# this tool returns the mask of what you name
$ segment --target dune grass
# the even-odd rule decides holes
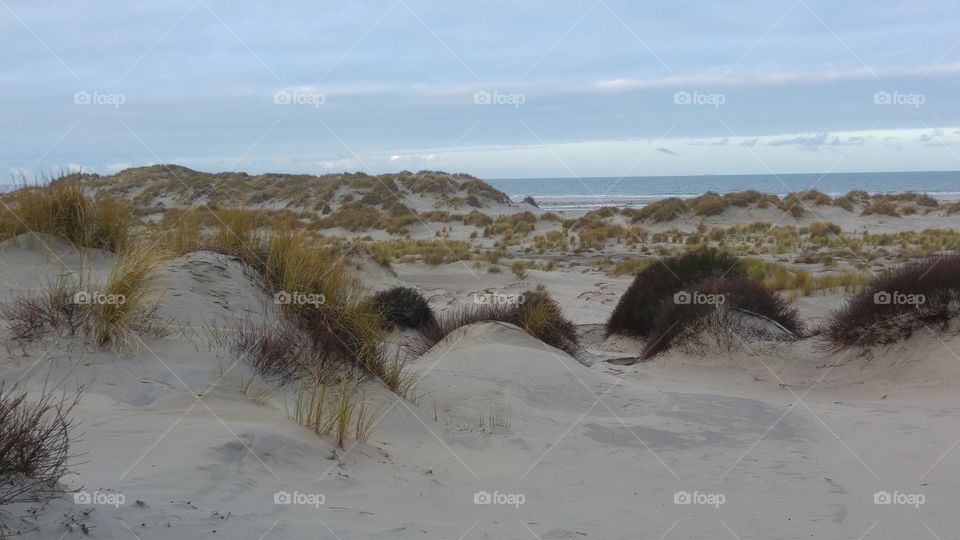
[[[348,379],[344,379],[337,383],[332,383],[325,381],[315,381],[303,385],[297,395],[291,416],[296,422],[320,435],[333,434],[338,447],[343,448],[351,436],[358,441],[366,441],[374,429],[381,416],[382,408],[371,408],[365,394],[360,391],[356,382]]]
[[[158,336],[165,334],[165,326],[153,316],[157,306],[152,303],[158,295],[154,280],[156,269],[170,254],[153,246],[126,249],[118,255],[105,283],[97,283],[83,277],[77,278],[63,276],[37,293],[16,298],[0,307],[0,316],[7,320],[13,338],[25,342],[34,341],[54,331],[72,336],[82,329],[97,346],[129,344],[131,337],[136,333],[148,332]]]
[[[159,328],[160,324],[153,316],[157,304],[151,304],[155,299],[155,291],[154,274],[159,265],[171,255],[165,250],[153,246],[147,247],[129,248],[120,254],[101,291],[87,291],[98,292],[107,300],[90,303],[90,321],[92,338],[97,345],[103,345],[109,342],[117,344],[129,341],[129,337],[136,332]]]
[[[474,304],[451,309],[439,315],[435,324],[421,328],[418,337],[410,347],[414,355],[421,355],[452,333],[470,324],[487,321],[499,321],[516,325],[532,336],[549,345],[573,355],[579,351],[579,346],[574,325],[565,317],[559,304],[543,289],[528,291],[509,301]]]
[[[130,229],[134,222],[133,208],[126,204],[107,197],[94,198],[86,194],[82,184],[74,176],[46,179],[44,184],[30,186],[21,178],[22,188],[0,196],[0,240],[30,232],[48,234],[66,239],[79,247],[101,248],[116,252],[125,248],[130,240]]]
[[[618,262],[610,269],[609,274],[617,277],[625,275],[636,275],[652,264],[656,264],[656,259],[652,257],[644,257],[642,258],[636,258],[624,259]]]

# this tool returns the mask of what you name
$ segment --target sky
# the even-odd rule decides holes
[[[470,173],[482,178],[563,177],[939,170],[960,170],[960,2],[933,0],[841,2],[821,0],[709,1],[563,0],[461,1],[381,0],[357,2],[194,0],[161,2],[0,0],[0,170],[31,177],[45,172],[80,169],[106,174],[134,166],[171,162],[204,171],[307,172],[439,170]]]

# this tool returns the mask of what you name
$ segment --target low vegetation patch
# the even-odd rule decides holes
[[[84,326],[87,314],[82,305],[76,302],[78,289],[67,277],[61,277],[57,282],[50,284],[37,295],[18,297],[8,304],[0,304],[0,316],[7,320],[12,337],[18,341],[27,342],[35,341],[54,331],[62,331],[68,335],[74,335]]]
[[[153,316],[157,305],[149,303],[154,299],[154,274],[157,268],[170,255],[161,249],[154,247],[131,248],[121,254],[110,273],[102,289],[97,291],[85,291],[89,299],[91,334],[97,345],[103,345],[109,342],[118,344],[129,341],[130,336],[143,331],[160,331],[160,322]]]
[[[960,255],[950,255],[908,263],[883,273],[874,278],[862,292],[849,300],[843,307],[832,314],[820,332],[832,348],[842,350],[855,347],[864,348],[879,344],[890,344],[910,337],[915,332],[924,328],[943,333],[949,329],[951,321],[960,314]]]
[[[734,276],[741,274],[737,258],[713,249],[701,249],[673,257],[668,257],[649,265],[637,274],[634,281],[618,302],[606,325],[607,334],[624,334],[642,336],[647,336],[653,328],[653,323],[663,303],[672,300],[674,294],[685,288],[712,278],[718,278],[728,275]]]
[[[128,344],[133,334],[148,333],[158,337],[165,334],[166,326],[155,317],[157,292],[154,286],[154,274],[158,266],[168,255],[161,248],[129,248],[120,254],[105,283],[101,284],[79,278],[63,276],[36,294],[17,297],[9,303],[0,305],[0,316],[7,320],[12,337],[23,342],[32,342],[52,333],[74,336],[82,329],[98,347],[110,343],[116,345]]]
[[[36,502],[50,499],[58,495],[57,485],[67,472],[75,423],[69,416],[79,400],[80,392],[57,396],[52,388],[45,387],[38,397],[31,398],[27,391],[17,386],[7,386],[0,382],[0,506],[17,502]],[[0,536],[4,536],[4,526],[0,522]]]
[[[435,316],[425,297],[415,289],[407,287],[396,287],[376,293],[372,299],[373,304],[381,315],[386,326],[391,329],[396,327],[416,329],[435,324]]]
[[[23,187],[15,191],[0,195],[0,241],[25,233],[43,233],[67,239],[78,247],[99,248],[114,251],[122,250],[129,242],[129,230],[134,221],[134,215],[131,207],[109,197],[94,198],[86,194],[81,183],[74,176],[43,180],[47,183],[30,187],[22,178]]]
[[[438,316],[435,324],[421,328],[419,336],[412,348],[414,354],[421,355],[452,333],[465,326],[479,322],[490,321],[499,321],[516,325],[532,336],[549,345],[573,355],[579,350],[578,341],[573,323],[566,319],[560,306],[546,291],[541,289],[517,295],[509,295],[502,299],[495,297],[489,302],[450,309]]]
[[[803,328],[797,311],[789,307],[786,301],[768,289],[742,276],[706,280],[675,293],[671,300],[662,302],[649,330],[642,357],[647,360],[676,346],[710,340],[730,350],[742,341],[788,340],[803,336]]]

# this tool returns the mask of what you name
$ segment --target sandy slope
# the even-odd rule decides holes
[[[960,340],[940,341],[924,336],[871,358],[828,356],[805,343],[775,355],[715,354],[697,359],[677,353],[657,362],[629,367],[599,363],[589,367],[507,325],[483,322],[450,337],[414,363],[424,397],[416,404],[398,400],[375,383],[368,384],[368,397],[383,406],[384,417],[369,442],[338,450],[330,438],[318,438],[286,417],[290,396],[260,384],[244,395],[239,389],[251,374],[209,344],[203,331],[187,328],[160,339],[147,339],[134,351],[93,353],[76,338],[49,338],[25,349],[0,350],[4,381],[22,377],[36,386],[45,374],[87,388],[76,414],[83,422],[74,474],[64,479],[69,489],[126,496],[121,507],[77,503],[67,494],[32,517],[26,504],[8,509],[36,528],[30,538],[82,537],[81,522],[98,538],[337,538],[387,539],[462,538],[863,538],[906,538],[947,537],[960,522],[954,510],[960,456],[948,451],[960,433],[960,417],[955,406],[957,363],[948,350],[960,350]],[[161,313],[178,326],[202,326],[269,314],[269,300],[234,260],[200,252],[168,263],[162,275],[168,288],[161,300]],[[580,297],[597,289],[596,276],[531,273],[530,285],[544,280],[579,323],[598,323],[611,307],[601,296]],[[37,245],[4,245],[2,297],[34,282],[30,265],[54,265]],[[451,268],[417,279],[417,270],[401,266],[395,279],[415,284],[432,283],[451,302],[475,287]],[[874,505],[873,494],[879,490],[924,494],[922,507]],[[323,505],[277,505],[274,493],[323,494]],[[724,496],[720,506],[674,504],[678,491]],[[594,342],[592,351],[613,356],[629,342]],[[477,492],[497,493],[502,500],[520,504],[474,504]]]

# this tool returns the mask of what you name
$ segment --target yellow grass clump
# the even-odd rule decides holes
[[[155,291],[153,276],[159,264],[170,255],[164,250],[152,246],[152,248],[131,248],[122,253],[111,271],[103,288],[90,305],[90,317],[91,333],[96,344],[119,343],[126,342],[133,333],[157,324],[152,315],[155,307],[150,304]]]
[[[86,194],[83,186],[77,178],[67,176],[54,179],[43,185],[29,186],[22,180],[24,187],[0,197],[0,240],[29,232],[49,234],[67,239],[79,247],[88,247],[119,251],[125,247],[129,240],[129,230],[134,222],[134,214],[130,206],[107,197],[94,198]]]

